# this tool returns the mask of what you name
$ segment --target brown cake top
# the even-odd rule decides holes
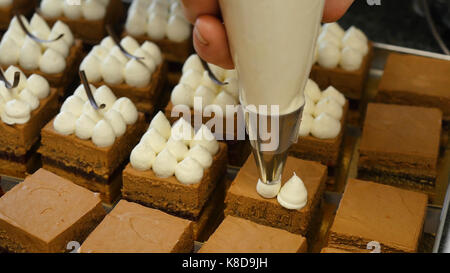
[[[81,247],[81,252],[87,253],[96,252],[114,253],[115,252],[124,252],[129,253],[134,252],[138,253],[153,252],[171,252],[185,231],[192,225],[190,221],[176,217],[155,209],[148,208],[122,199],[89,236]]]
[[[350,237],[355,240],[360,239],[371,241],[376,241],[383,245],[396,249],[408,252],[413,252],[417,251],[418,242],[421,234],[425,217],[427,202],[427,195],[381,184],[354,179],[350,179],[346,187],[343,197],[341,201],[334,221],[329,233],[336,233],[338,237]]]
[[[294,172],[302,179],[307,190],[308,196],[308,200],[306,206],[299,210],[309,211],[313,202],[315,195],[324,179],[327,174],[327,167],[317,162],[308,161],[288,156],[282,176],[282,185],[286,182],[293,176]],[[271,203],[275,204],[281,207],[276,198],[266,199],[260,196],[256,191],[256,187],[259,177],[257,166],[253,156],[251,154],[231,185],[229,192],[233,194]]]
[[[386,91],[406,91],[419,94],[441,97],[450,98],[450,61],[442,60],[420,56],[392,53],[388,57],[385,67],[384,73],[380,83],[379,89]]]
[[[380,152],[390,154],[402,154],[435,158],[437,159],[439,151],[442,117],[442,113],[439,109],[418,107],[369,103],[364,125],[360,147],[360,151]]]
[[[258,224],[251,221],[236,217],[231,216],[227,216],[217,229],[199,251],[201,253],[287,253],[306,252],[307,246],[306,240],[303,236],[290,233],[284,230]]]
[[[0,198],[0,219],[33,236],[46,242],[50,242],[57,236],[66,230],[101,203],[99,196],[92,192],[52,173],[44,169],[40,169],[30,176],[29,176],[21,183],[16,186]]]

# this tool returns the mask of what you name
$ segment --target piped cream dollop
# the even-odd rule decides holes
[[[308,195],[307,190],[302,180],[294,173],[294,174],[281,188],[278,194],[277,199],[281,206],[291,210],[298,210],[303,208],[307,203]]]

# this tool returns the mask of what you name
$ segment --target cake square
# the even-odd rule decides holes
[[[366,249],[367,244],[373,240],[380,243],[382,253],[391,252],[417,252],[419,241],[421,237],[426,214],[427,202],[427,195],[376,183],[354,179],[350,179],[347,184],[335,218],[330,230],[329,241],[329,246],[347,250],[357,249]]]
[[[104,13],[100,12],[99,15],[94,15],[92,11],[90,16],[95,16],[95,18],[87,18],[84,15],[84,10],[95,9],[99,12],[100,7],[89,6],[83,0],[78,6],[80,7],[69,7],[72,9],[79,9],[79,15],[75,15],[71,14],[70,17],[66,15],[62,7],[63,3],[62,2],[60,7],[53,7],[47,3],[51,1],[41,1],[41,5],[37,12],[44,18],[49,25],[53,26],[56,21],[61,21],[68,25],[76,37],[84,42],[84,43],[92,45],[98,43],[101,39],[107,35],[106,29],[106,25],[117,26],[124,16],[124,7],[121,0],[109,0],[107,1],[97,1],[95,4],[103,6],[103,2],[108,3],[101,9],[104,9]]]
[[[192,222],[165,213],[155,209],[148,208],[132,202],[121,200],[89,236],[80,248],[80,253],[187,253],[192,252],[194,245],[192,234]]]
[[[59,105],[58,98],[60,93],[58,89],[48,87],[46,80],[36,75],[29,78],[29,82],[36,86],[32,86],[22,85],[22,80],[27,81],[26,76],[21,72],[21,80],[18,87],[12,90],[4,89],[0,97],[0,106],[2,114],[0,120],[0,174],[17,178],[24,178],[28,173],[32,173],[39,167],[40,163],[39,157],[36,152],[40,137],[40,131],[44,126],[57,112]],[[29,109],[29,118],[26,122],[17,120],[13,117],[8,117],[6,108],[16,107],[23,108],[32,105]],[[25,106],[17,101],[23,92],[34,98]],[[16,67],[10,66],[7,71],[11,71],[20,72]],[[37,100],[39,105],[34,105]],[[12,76],[14,73],[6,73]]]
[[[409,105],[439,108],[443,113],[443,118],[446,122],[450,120],[450,79],[448,76],[450,73],[450,61],[405,54],[391,53],[388,57],[378,90],[376,101],[383,103]]]
[[[258,224],[248,220],[231,216],[227,216],[216,230],[200,249],[199,253],[304,253],[307,249],[307,243],[305,238],[301,235],[293,234],[283,230]]]
[[[108,97],[112,99],[105,101],[105,109],[94,110],[88,100],[82,84],[64,103],[59,114],[44,127],[41,132],[41,145],[38,151],[42,156],[43,166],[47,169],[71,180],[75,183],[96,192],[100,193],[103,201],[109,203],[114,202],[120,194],[122,182],[121,173],[134,146],[145,131],[147,126],[144,115],[138,112],[132,102],[126,98],[117,99],[107,86],[102,86],[94,91],[94,98]],[[113,130],[122,126],[123,130],[120,135]],[[110,143],[101,143],[107,139]],[[77,121],[81,124],[77,129]],[[83,128],[91,128],[85,132]]]
[[[370,103],[367,110],[359,151],[360,155],[358,165],[358,176],[365,179],[407,188],[429,192],[433,190],[435,184],[437,163],[439,155],[440,138],[441,132],[442,113],[439,109],[410,106],[393,105]]]
[[[229,190],[225,201],[226,205],[225,214],[244,218],[260,224],[286,230],[292,233],[299,234],[310,239],[315,223],[320,217],[320,206],[327,176],[327,167],[317,162],[307,161],[291,157],[287,158],[282,177],[282,185],[291,178],[294,172],[301,178],[308,192],[307,203],[301,210],[289,210],[281,206],[276,199],[266,199],[260,196],[256,190],[256,185],[259,178],[258,170],[252,154],[239,172],[232,184]]]
[[[0,198],[0,246],[10,252],[64,252],[68,242],[73,241],[82,242],[94,228],[103,218],[105,213],[98,195],[74,184],[44,169],[40,169],[12,189]]]

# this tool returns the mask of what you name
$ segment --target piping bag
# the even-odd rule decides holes
[[[283,169],[287,158],[289,147],[297,141],[302,112],[305,100],[303,93],[313,62],[315,46],[323,13],[324,0],[219,0],[220,5],[229,41],[231,54],[238,74],[239,82],[239,97],[244,110],[246,126],[255,160],[259,171],[259,180],[256,187],[258,193],[265,198],[275,198],[280,190]]]

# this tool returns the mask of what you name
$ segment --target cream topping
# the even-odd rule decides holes
[[[83,85],[80,85],[75,91],[73,95],[69,96],[64,102],[57,117],[54,122],[54,128],[57,132],[65,135],[69,135],[73,133],[79,138],[85,140],[91,139],[94,144],[99,147],[108,147],[115,143],[116,138],[122,136],[126,131],[127,125],[134,124],[138,118],[138,113],[136,107],[129,99],[124,97],[117,99],[109,87],[103,85],[97,89],[91,85],[94,98],[98,105],[105,104],[105,109],[95,110],[88,99]]]
[[[32,74],[28,80],[25,75],[21,70],[11,65],[5,72],[6,79],[12,84],[14,81],[14,76],[15,72],[19,72],[21,76],[18,86],[16,88],[8,90],[6,87],[4,82],[0,82],[0,116],[2,121],[8,125],[23,124],[28,122],[31,117],[31,112],[39,107],[40,103],[40,100],[47,98],[50,93],[50,88],[48,82],[42,77],[38,75]]]
[[[259,178],[256,186],[256,190],[260,196],[264,197],[262,198],[270,199],[276,197],[279,192],[281,187],[281,183],[275,183],[269,184],[263,183]]]
[[[63,15],[71,19],[84,18],[88,20],[99,20],[105,17],[106,11],[110,0],[92,0],[80,1],[80,5],[72,5],[66,1],[56,0],[42,0],[40,5],[40,9],[43,15],[47,16],[45,17],[55,18]]]
[[[280,204],[284,207],[291,210],[298,210],[304,207],[307,203],[307,197],[308,195],[307,190],[302,180],[294,173],[294,174],[281,188],[278,194],[277,199]]]
[[[202,180],[204,172],[204,170],[202,166],[201,166],[199,162],[191,157],[187,157],[184,159],[178,164],[177,165],[175,169],[175,175],[178,181],[184,184],[194,184],[198,183]]]
[[[185,17],[179,0],[172,1],[162,0],[135,0],[129,7],[127,19],[125,26],[126,31],[130,34],[134,36],[148,35],[151,39],[160,40],[166,37],[173,42],[182,42],[188,39],[191,34],[191,26]]]

